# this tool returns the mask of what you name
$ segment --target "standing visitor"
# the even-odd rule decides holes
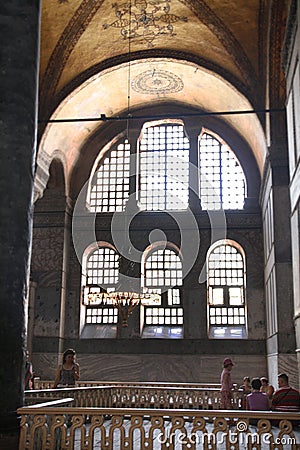
[[[24,380],[24,390],[29,390],[34,389],[34,377],[33,366],[31,362],[29,360],[29,353],[30,352],[26,351],[25,371]]]
[[[231,378],[231,371],[234,364],[230,358],[225,358],[223,362],[223,370],[221,374],[221,409],[232,409],[232,398],[233,400],[232,392],[233,386]]]
[[[58,366],[55,379],[53,388],[60,387],[75,387],[76,382],[80,377],[80,369],[79,365],[76,361],[76,354],[75,350],[71,349],[67,349],[63,354],[63,359],[62,364]]]

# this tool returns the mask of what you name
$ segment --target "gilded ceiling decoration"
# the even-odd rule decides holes
[[[211,0],[121,0],[112,4],[103,0],[43,0],[42,32],[39,109],[41,117],[47,117],[57,106],[59,101],[85,79],[112,65],[119,64],[127,59],[131,49],[132,55],[157,51],[162,56],[170,57],[175,52],[183,58],[214,71],[231,82],[248,97],[252,96],[254,101],[262,99],[261,87],[257,81],[256,60],[258,45],[257,22],[258,8],[262,0],[253,0],[253,7],[249,7],[247,0],[241,0],[233,7],[232,14],[228,15],[229,6],[220,1],[220,8]],[[244,38],[245,22],[245,14],[247,19],[247,39]],[[54,3],[63,5],[59,12],[53,7]],[[153,58],[153,53],[148,56]]]
[[[168,71],[154,69],[145,71],[140,74],[133,80],[131,84],[131,88],[135,91],[139,93],[146,94],[166,94],[173,93],[181,91],[184,87],[182,80],[178,76],[173,73]]]
[[[156,0],[151,2],[144,0],[136,0],[118,4],[114,3],[112,7],[115,11],[116,20],[109,24],[105,23],[102,28],[107,29],[111,27],[120,29],[120,33],[124,40],[128,39],[133,40],[141,44],[146,44],[148,48],[155,46],[154,41],[157,37],[162,35],[175,36],[174,24],[177,22],[186,22],[189,20],[185,17],[181,17],[175,14],[171,13],[171,0]]]
[[[273,107],[281,103],[279,71],[283,30],[279,33],[286,2],[260,0],[112,0],[43,0],[41,14],[39,113],[41,120],[39,137],[41,141],[37,171],[44,175],[57,148],[65,157],[66,172],[70,174],[79,160],[84,147],[82,143],[93,139],[93,135],[106,129],[107,124],[93,120],[89,122],[76,120],[86,118],[117,117],[128,108],[128,98],[131,90],[130,105],[133,111],[158,111],[162,104],[190,105],[193,109],[215,113],[222,111],[233,112],[261,109],[269,91],[272,93]],[[220,119],[242,136],[252,150],[261,172],[267,151],[263,117],[255,115],[228,114]],[[62,120],[72,120],[63,124],[46,123],[47,119]],[[269,71],[271,86],[265,84]]]

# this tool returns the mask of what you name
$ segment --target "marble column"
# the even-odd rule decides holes
[[[24,354],[26,343],[25,320],[25,306],[29,280],[29,266],[32,230],[32,207],[34,170],[36,146],[36,133],[39,36],[39,0],[10,0],[0,4],[0,24],[1,60],[0,83],[1,112],[0,125],[0,195],[1,201],[0,240],[1,249],[0,258],[1,271],[0,294],[0,358],[1,362],[0,375],[0,443],[0,449],[16,449],[19,432],[16,410],[23,405]]]
[[[296,335],[297,368],[298,384],[300,387],[300,273],[299,269],[300,265],[300,163],[300,93],[299,89],[300,69],[299,65],[300,47],[300,0],[292,0],[289,5],[289,10],[282,59],[286,79],[286,83],[287,101],[286,99],[287,111],[288,142],[289,154],[289,170],[290,178],[289,189],[291,205],[291,214],[290,212],[291,228],[292,261],[293,279],[294,313],[294,319]]]
[[[290,214],[290,205],[288,187],[288,169],[282,158],[286,153],[286,142],[278,140],[278,145],[273,144],[269,151],[271,155],[263,190],[262,201],[262,209],[264,233],[266,309],[267,319],[267,338],[266,342],[268,369],[268,377],[272,385],[277,386],[277,375],[281,372],[288,373],[292,385],[297,386],[295,346],[295,333],[293,321],[293,306],[291,250],[291,237],[289,220]]]

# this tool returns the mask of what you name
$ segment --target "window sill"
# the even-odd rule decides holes
[[[144,339],[150,338],[165,339],[182,339],[184,338],[183,331],[183,327],[175,326],[177,327],[165,326],[160,326],[158,325],[154,326],[145,326],[141,337]]]
[[[103,325],[89,324],[84,326],[83,330],[80,337],[82,339],[115,339],[117,336],[117,326],[115,325]]]
[[[211,339],[247,339],[247,332],[246,327],[241,326],[237,327],[233,327],[228,326],[226,327],[222,327],[212,326],[209,331],[208,336]]]

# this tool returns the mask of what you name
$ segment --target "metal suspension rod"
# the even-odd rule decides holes
[[[279,108],[277,109],[246,110],[236,111],[230,111],[208,112],[184,113],[165,114],[153,115],[136,115],[128,114],[124,116],[116,116],[108,117],[104,114],[101,114],[100,117],[74,118],[52,119],[45,120],[41,119],[38,120],[38,123],[61,123],[84,122],[90,122],[94,121],[98,122],[115,121],[125,121],[141,119],[145,119],[152,120],[164,118],[173,118],[196,117],[200,117],[233,115],[256,114],[279,113],[287,111],[285,108]]]

